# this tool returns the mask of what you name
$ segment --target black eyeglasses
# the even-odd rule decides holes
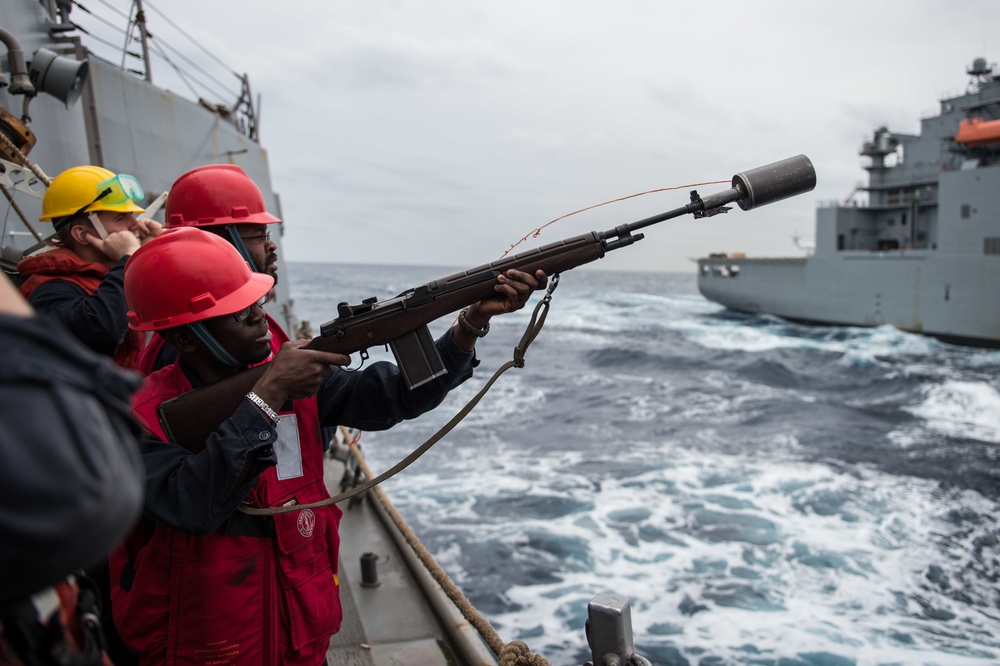
[[[241,239],[245,241],[254,241],[263,240],[265,243],[270,241],[270,231],[266,231],[261,234],[249,236],[240,236]]]
[[[262,308],[268,299],[268,295],[266,294],[257,301],[246,308],[232,314],[235,320],[240,323],[244,322],[249,316],[254,306],[257,306]]]

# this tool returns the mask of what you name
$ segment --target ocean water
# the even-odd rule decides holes
[[[544,329],[527,353],[525,368],[509,370],[459,427],[401,475],[387,482],[385,489],[416,532],[505,641],[519,639],[557,666],[580,664],[591,658],[583,630],[588,601],[602,591],[630,599],[636,650],[655,664],[765,664],[827,666],[882,664],[998,664],[1000,656],[1000,352],[956,347],[889,328],[819,328],[794,325],[774,317],[735,314],[701,298],[692,275],[576,270],[563,274]],[[458,269],[293,263],[285,267],[299,316],[318,326],[336,316],[336,303],[387,298]],[[385,470],[437,431],[511,355],[537,298],[522,312],[493,319],[491,333],[479,343],[480,369],[436,411],[383,433],[365,433],[360,441],[374,470]],[[430,327],[438,335],[452,322],[441,320]]]

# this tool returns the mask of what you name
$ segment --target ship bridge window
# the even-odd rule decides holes
[[[961,207],[960,215],[962,219],[969,219],[971,215],[971,207],[967,204],[963,204]]]
[[[984,255],[1000,255],[1000,237],[984,237]]]
[[[710,271],[714,276],[725,278],[729,278],[738,277],[740,273],[740,266],[735,264],[730,265],[716,264],[711,266],[705,265],[702,267],[702,271],[707,275]]]
[[[739,264],[709,263],[700,263],[700,271],[702,275],[706,277],[710,276],[726,278],[738,277],[741,271]]]

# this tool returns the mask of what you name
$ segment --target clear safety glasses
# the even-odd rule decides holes
[[[267,300],[268,296],[267,293],[257,301],[246,308],[232,314],[235,320],[240,323],[244,322],[249,316],[254,306],[263,307]]]
[[[271,232],[266,230],[254,235],[244,236],[239,237],[244,241],[258,241],[263,240],[264,243],[270,242]]]

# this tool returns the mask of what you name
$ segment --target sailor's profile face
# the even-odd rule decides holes
[[[247,311],[215,317],[205,321],[206,328],[225,349],[231,355],[242,364],[249,366],[265,360],[271,353],[271,335],[263,308],[255,303]]]
[[[271,229],[273,225],[250,224],[237,225],[237,230],[254,263],[255,270],[271,275],[277,284],[278,279],[277,248],[276,242],[271,238]]]
[[[131,231],[135,232],[140,226],[137,218],[131,213],[127,213],[111,211],[98,211],[97,216],[104,228],[108,234],[114,233],[120,231]]]

